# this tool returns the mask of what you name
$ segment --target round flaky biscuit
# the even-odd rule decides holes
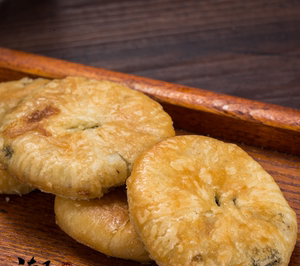
[[[199,136],[178,136],[161,142],[142,154],[136,162],[131,176],[127,181],[129,210],[131,215],[131,220],[150,254],[153,259],[160,265],[282,265],[288,265],[297,237],[297,224],[295,212],[291,209],[274,180],[264,169],[239,147],[233,144],[228,144],[211,138]]]
[[[0,122],[3,114],[9,110],[17,105],[23,97],[24,97],[35,89],[49,82],[48,80],[40,78],[37,79],[23,78],[16,81],[12,81],[0,83]],[[2,165],[0,163],[0,194],[17,194],[19,195],[26,194],[35,189],[24,184],[17,180],[10,174],[5,170],[2,169]]]
[[[64,79],[52,81],[25,97],[13,111],[4,115],[0,129],[0,162],[15,176],[20,180],[45,192],[75,199],[88,199],[100,197],[111,187],[124,184],[131,171],[131,166],[141,152],[158,142],[175,134],[172,124],[172,120],[159,104],[144,94],[112,82],[92,80],[80,77],[69,77]]]
[[[146,251],[143,244],[140,240],[129,219],[128,207],[126,194],[124,186],[106,194],[100,199],[94,199],[87,201],[68,199],[56,196],[55,201],[55,207],[56,221],[59,227],[71,237],[77,241],[107,255],[120,258],[141,261],[150,261],[149,255]]]

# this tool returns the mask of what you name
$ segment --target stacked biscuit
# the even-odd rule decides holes
[[[42,85],[47,83],[49,81],[45,79],[38,79],[34,80],[27,78],[20,79],[22,80],[0,83],[0,121],[5,112],[15,107],[18,103],[23,98],[32,91]],[[0,193],[5,194],[20,194],[18,195],[26,194],[35,189],[22,183],[12,177],[4,168],[0,162]]]
[[[272,177],[257,163],[237,146],[202,136],[175,136],[172,121],[159,104],[143,94],[112,82],[92,80],[80,77],[68,77],[60,80],[28,79],[0,84],[0,164],[0,192],[24,194],[35,188],[56,195],[54,210],[57,223],[66,233],[79,242],[110,256],[141,261],[155,260],[158,265],[288,265],[297,237],[297,223],[295,213],[289,206]]]

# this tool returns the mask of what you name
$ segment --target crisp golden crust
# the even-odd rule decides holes
[[[115,83],[104,81],[90,80],[79,77],[69,77],[64,79],[52,81],[27,96],[12,112],[5,114],[0,129],[0,162],[20,180],[43,191],[75,199],[87,199],[101,197],[110,187],[124,184],[131,171],[132,164],[141,152],[158,142],[166,138],[175,135],[171,119],[158,103],[141,93]]]
[[[128,205],[125,188],[121,187],[107,194],[100,199],[95,199],[87,201],[81,201],[62,198],[57,196],[55,200],[55,207],[56,221],[60,228],[70,236],[77,241],[107,255],[120,258],[141,261],[150,261],[149,255],[146,251],[143,244],[139,239],[129,219]]]
[[[21,100],[24,97],[35,89],[45,84],[50,81],[41,78],[37,79],[24,78],[17,81],[13,81],[0,83],[0,120],[4,113],[8,111],[12,108],[16,106]],[[26,194],[32,191],[34,188],[24,184],[17,180],[5,170],[1,168],[5,168],[0,164],[0,194]]]
[[[271,176],[256,162],[241,149],[235,145],[226,143],[206,137],[196,136],[179,136],[161,142],[142,154],[136,162],[131,176],[127,181],[129,209],[132,221],[135,227],[151,256],[159,265],[227,265],[288,265],[297,237],[297,224],[295,212],[291,209]]]
[[[35,79],[25,78],[23,78],[17,81],[12,81],[0,83],[0,96],[1,94],[0,103],[0,120],[2,116],[7,110],[8,110],[14,107],[27,95],[35,89],[49,82],[49,80],[41,78]]]
[[[34,188],[24,184],[16,179],[10,174],[5,170],[1,170],[0,168],[0,194],[14,194],[21,195],[26,194],[34,190]]]

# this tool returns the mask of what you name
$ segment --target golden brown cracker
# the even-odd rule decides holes
[[[0,124],[1,122],[1,118],[4,114],[6,112],[15,107],[24,97],[35,89],[49,82],[49,80],[40,78],[37,79],[23,78],[22,79],[15,81],[4,82],[0,83]],[[9,174],[0,163],[0,193],[3,194],[20,194],[18,195],[26,194],[32,191],[34,188],[24,184],[17,180],[10,174]]]
[[[21,181],[45,191],[65,197],[87,199],[101,197],[110,187],[122,185],[130,174],[132,165],[140,153],[163,139],[174,135],[172,120],[159,104],[142,93],[133,90],[113,82],[92,80],[80,77],[69,77],[64,79],[52,81],[30,94],[12,111],[4,115],[0,129],[0,162]]]
[[[141,261],[150,261],[149,254],[145,251],[143,243],[139,239],[129,219],[128,207],[126,193],[124,187],[120,187],[105,195],[100,199],[95,199],[87,201],[82,201],[63,198],[57,196],[55,200],[55,207],[56,221],[60,228],[70,236],[77,241],[107,255],[120,258]]]
[[[135,227],[151,256],[160,265],[288,265],[297,237],[297,224],[295,212],[290,208],[279,188],[270,175],[242,149],[233,144],[228,144],[211,138],[199,136],[180,136],[162,141],[142,154],[136,162],[131,176],[127,181],[129,208],[131,219]]]

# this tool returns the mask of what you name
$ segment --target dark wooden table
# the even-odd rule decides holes
[[[163,0],[105,0],[0,0],[0,46],[72,61],[103,68],[205,89],[246,98],[300,109],[300,0],[256,0],[252,1],[218,0],[203,1]]]

